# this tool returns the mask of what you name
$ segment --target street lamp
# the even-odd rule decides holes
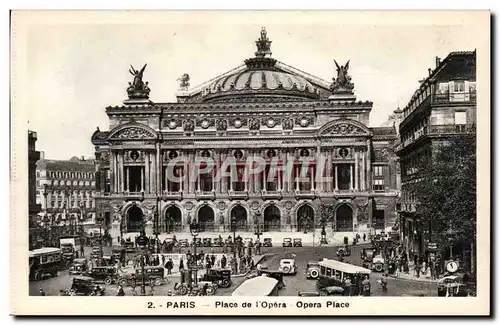
[[[160,198],[157,194],[156,201],[156,208],[154,218],[155,218],[154,223],[155,244],[155,252],[158,253],[159,253],[159,237],[158,239],[159,233],[159,206]]]
[[[233,254],[235,261],[236,259],[236,216],[233,214],[231,217],[231,224],[233,232]]]
[[[199,225],[195,220],[194,222],[190,224],[190,231],[193,238],[194,248],[193,246],[194,254],[194,267],[191,268],[194,272],[194,281],[193,286],[197,288],[198,282],[198,276],[197,272],[198,268],[197,261],[197,250],[196,252],[197,244],[196,237],[199,233]]]
[[[449,255],[450,260],[453,259],[453,242],[455,238],[456,234],[456,232],[452,227],[452,225],[450,221],[448,228],[448,229],[446,232],[446,236],[448,240],[449,244],[449,249],[450,257]]]

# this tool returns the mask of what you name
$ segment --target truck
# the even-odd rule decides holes
[[[81,249],[80,237],[78,236],[74,236],[68,235],[70,236],[61,236],[59,239],[60,248],[62,253],[62,256],[65,261],[67,266],[71,265],[74,259],[79,257],[80,247]]]

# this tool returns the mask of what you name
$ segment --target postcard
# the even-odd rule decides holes
[[[16,315],[390,315],[489,315],[490,307],[490,11],[338,11],[13,11],[11,19],[11,262],[11,314]]]

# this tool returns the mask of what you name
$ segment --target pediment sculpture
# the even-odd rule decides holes
[[[337,135],[349,135],[366,134],[366,131],[364,130],[360,127],[350,123],[337,123],[332,126],[323,133]]]
[[[334,60],[337,70],[337,78],[333,78],[333,82],[330,88],[331,88],[332,92],[350,92],[354,89],[354,85],[351,81],[351,78],[348,73],[349,66],[350,60],[344,65],[340,65]]]
[[[114,137],[122,139],[146,139],[155,138],[155,135],[148,131],[142,128],[136,127],[128,127],[118,132]]]
[[[121,223],[122,215],[121,213],[122,207],[121,205],[112,205],[113,211],[113,217],[112,222],[115,223]]]

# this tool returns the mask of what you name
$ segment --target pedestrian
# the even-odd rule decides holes
[[[39,289],[40,296],[46,296],[46,294],[42,288]]]
[[[165,266],[166,264],[166,256],[162,254],[161,257],[162,255],[161,259],[162,257],[162,265]]]
[[[221,268],[224,269],[226,268],[227,263],[227,259],[225,255],[223,255],[221,259]]]
[[[167,275],[171,275],[173,273],[171,272],[174,266],[173,264],[173,260],[171,258],[166,262],[165,266],[167,270]]]
[[[414,269],[415,271],[415,275],[418,279],[420,276],[421,266],[418,262],[417,260],[417,262]]]
[[[216,259],[215,255],[212,254],[211,257],[211,263],[212,267],[215,265]]]
[[[387,274],[383,274],[381,279],[380,282],[382,289],[384,293],[387,293]]]
[[[352,294],[352,282],[350,278],[351,277],[346,277],[344,281],[344,296],[351,296]]]
[[[84,258],[85,254],[84,247],[83,245],[80,245],[80,258]]]
[[[371,286],[370,282],[367,275],[366,277],[365,275],[364,279],[361,284],[362,288],[362,295],[365,296],[369,296],[371,295],[370,290],[371,292]]]
[[[120,284],[118,287],[117,297],[118,296],[125,296],[125,293],[123,288]]]
[[[183,271],[184,269],[184,262],[182,258],[181,257],[179,264],[179,271]]]

